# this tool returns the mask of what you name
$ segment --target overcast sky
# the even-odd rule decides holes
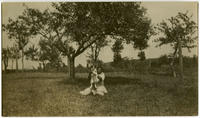
[[[189,13],[193,15],[193,19],[197,24],[197,17],[198,19],[197,12],[198,14],[197,2],[142,2],[142,6],[144,6],[147,10],[147,16],[152,19],[152,24],[156,25],[157,24],[163,20],[165,20],[173,16],[176,16],[178,12],[184,12],[189,11]],[[11,18],[15,18],[22,13],[25,8],[22,3],[18,2],[19,3],[3,3],[2,6],[2,23],[7,23],[9,17]],[[154,38],[156,37],[152,37],[149,41],[149,47],[145,50],[146,58],[155,58],[160,56],[164,54],[168,54],[172,52],[172,49],[168,46],[164,46],[160,48],[156,48],[155,45],[157,44],[153,43]],[[113,60],[113,54],[110,47],[112,44],[111,42],[110,46],[104,47],[100,53],[100,59],[104,61],[105,62],[109,62]],[[127,57],[137,59],[138,50],[133,49],[133,45],[124,45],[124,49],[122,52],[122,57]],[[44,2],[40,3],[32,2],[26,3],[26,5],[30,7],[35,8],[42,10],[43,10],[50,7],[50,3]],[[84,52],[84,53],[77,57],[75,65],[81,64],[85,66],[87,57],[86,59],[87,52]],[[3,33],[3,41],[2,43],[3,47],[7,47],[7,46],[12,44],[12,41],[10,41],[5,33]],[[39,64],[35,62],[25,61],[25,68],[30,68],[39,66],[37,65]],[[187,50],[183,50],[183,55],[188,56],[193,56],[195,53],[197,56],[197,48],[194,48],[189,54]],[[37,40],[33,39],[31,39],[31,43],[33,44],[38,42]],[[64,58],[63,60],[66,64],[67,60],[68,59]],[[19,67],[21,67],[21,63],[19,60]],[[11,63],[10,63],[8,68],[11,68]]]

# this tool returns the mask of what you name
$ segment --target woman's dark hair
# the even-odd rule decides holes
[[[100,65],[99,67],[98,65],[97,70],[100,68],[103,73],[103,69]]]

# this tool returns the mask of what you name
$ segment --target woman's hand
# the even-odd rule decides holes
[[[97,78],[100,80],[98,81],[102,81],[102,77],[101,76],[97,76]]]

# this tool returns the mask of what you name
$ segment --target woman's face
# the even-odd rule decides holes
[[[101,67],[100,69],[99,67],[97,70],[98,73],[101,73],[102,71]]]

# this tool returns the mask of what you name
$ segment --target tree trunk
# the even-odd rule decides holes
[[[45,62],[44,61],[42,62],[43,66],[43,70],[45,73],[46,67],[45,66]]]
[[[7,72],[7,65],[6,67],[4,63],[4,72]]]
[[[75,68],[74,64],[75,60],[75,57],[69,57],[68,55],[68,72],[70,80],[74,80],[75,78]]]
[[[94,61],[96,64],[98,57],[98,49],[96,45],[95,46],[94,57]]]
[[[176,78],[176,72],[174,67],[174,63],[171,63],[170,66],[172,73],[173,77]]]
[[[183,65],[182,52],[182,43],[180,39],[179,40],[179,44],[178,42],[179,46],[178,44],[179,52],[179,63],[180,75],[181,80],[183,77]]]
[[[13,64],[14,60],[12,58],[12,71],[13,69]]]
[[[177,50],[178,46],[177,44],[175,47],[175,50],[172,56],[172,61],[170,62],[170,66],[172,73],[173,77],[176,78],[177,76],[176,71],[174,65],[175,60],[177,53],[178,48]]]
[[[18,73],[18,59],[16,57],[16,70]]]
[[[7,67],[8,65],[6,61],[8,60],[4,60],[4,72],[7,72]]]
[[[24,50],[22,48],[22,73],[24,70]]]
[[[176,78],[177,74],[176,76],[176,71],[175,70],[174,63],[176,54],[176,50],[172,58],[172,60],[170,64],[170,66],[172,73],[173,77]]]

